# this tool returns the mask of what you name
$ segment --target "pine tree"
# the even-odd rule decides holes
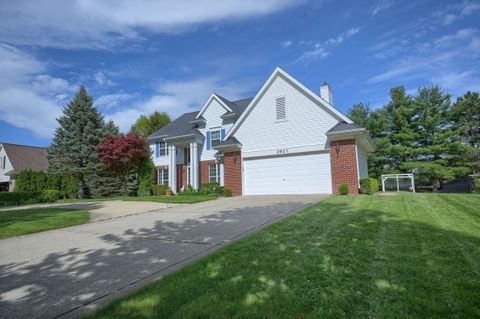
[[[105,125],[103,117],[93,106],[93,99],[88,95],[85,87],[81,86],[74,99],[69,102],[67,106],[63,109],[63,115],[57,119],[59,126],[56,130],[54,135],[53,142],[48,151],[49,170],[54,173],[66,176],[74,176],[78,178],[79,182],[79,193],[80,197],[85,197],[89,196],[89,191],[87,180],[98,173],[102,169],[102,165],[99,161],[98,154],[95,147],[100,144],[104,136],[105,129]]]

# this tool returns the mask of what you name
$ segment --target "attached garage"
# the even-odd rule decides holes
[[[332,188],[330,158],[329,153],[315,153],[304,155],[288,155],[246,159],[248,158],[244,158],[243,163],[244,185],[244,195],[290,194],[319,194],[317,193],[332,194]]]

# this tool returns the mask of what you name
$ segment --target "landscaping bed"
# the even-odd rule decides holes
[[[451,194],[419,194],[401,193],[394,196],[334,196],[228,246],[122,299],[116,301],[90,316],[92,318],[247,318],[252,317],[277,318],[471,318],[480,316],[480,221],[480,196]]]
[[[90,214],[88,211],[82,210],[59,208],[41,208],[37,209],[25,209],[0,211],[0,239],[16,236],[30,234],[38,232],[77,225],[87,223],[90,219]]]

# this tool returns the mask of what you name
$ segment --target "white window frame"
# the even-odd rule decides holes
[[[220,183],[220,166],[218,163],[208,164],[208,170],[209,182],[215,182]],[[216,174],[212,175],[212,172]]]
[[[210,146],[213,150],[213,147],[221,143],[221,130],[211,130],[210,133]],[[214,134],[218,133],[218,138],[216,138],[214,139]],[[214,144],[214,140],[219,140],[218,141],[218,143]]]
[[[6,156],[3,156],[1,159],[1,169],[6,169]]]
[[[160,185],[164,185],[168,186],[169,179],[168,178],[168,168],[164,168],[166,169],[158,169],[157,172],[157,184]]]
[[[162,156],[168,156],[168,147],[166,142],[159,142],[159,154],[160,158]],[[163,155],[162,153],[163,150]],[[163,148],[162,146],[163,144]]]

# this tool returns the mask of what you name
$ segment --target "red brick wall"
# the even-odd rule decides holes
[[[238,196],[242,195],[242,186],[241,155],[241,151],[232,152],[224,153],[224,186],[231,189],[234,196]]]
[[[358,179],[355,141],[355,139],[349,139],[347,140],[331,141],[330,146],[331,169],[332,179],[332,186],[333,194],[339,195],[339,186],[342,184],[347,184],[349,188],[349,194],[358,194]],[[336,146],[338,143],[339,149],[338,154]]]
[[[200,168],[200,186],[204,183],[208,183],[209,181],[209,169],[208,165],[213,164],[215,164],[215,160],[210,160],[208,161],[200,161],[199,170]]]

